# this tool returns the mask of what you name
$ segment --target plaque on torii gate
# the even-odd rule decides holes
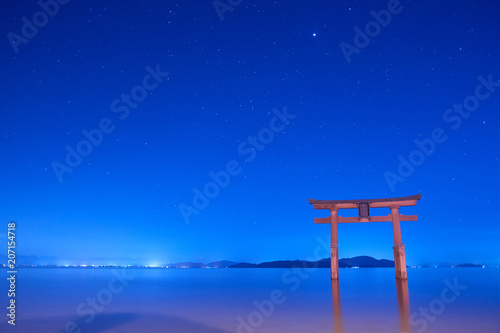
[[[417,202],[421,197],[421,194],[412,196],[395,198],[373,199],[345,200],[319,200],[309,199],[309,203],[312,204],[314,209],[328,209],[330,212],[330,217],[313,219],[315,223],[330,223],[331,227],[331,279],[338,279],[339,275],[338,250],[338,223],[382,222],[392,222],[394,238],[394,255],[396,278],[406,280],[407,278],[405,252],[404,245],[402,241],[400,225],[400,221],[417,221],[417,215],[405,215],[399,214],[399,208],[403,206],[415,206]],[[384,216],[370,216],[370,208],[382,208],[385,207],[390,208],[391,214]],[[342,217],[337,213],[341,209],[358,209],[358,217]]]

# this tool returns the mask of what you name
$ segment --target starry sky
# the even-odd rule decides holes
[[[499,166],[500,131],[498,107],[500,100],[499,2],[452,0],[435,1],[228,1],[51,1],[6,0],[0,14],[3,40],[0,44],[1,82],[0,125],[0,217],[0,242],[5,246],[8,221],[17,220],[17,250],[20,255],[54,257],[59,263],[90,264],[99,258],[119,263],[158,264],[182,261],[206,262],[223,259],[253,262],[311,257],[320,239],[329,239],[329,225],[314,225],[313,218],[327,216],[329,212],[313,210],[307,199],[348,199],[394,197],[423,194],[416,207],[401,208],[402,214],[418,214],[419,222],[401,222],[408,264],[439,262],[500,263]],[[392,259],[393,236],[391,223],[340,224],[339,228],[340,258],[361,255]],[[390,210],[372,210],[371,215],[388,215]],[[344,211],[341,216],[356,216],[357,211]]]

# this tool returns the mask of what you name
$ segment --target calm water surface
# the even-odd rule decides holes
[[[420,332],[500,332],[500,269],[487,268],[423,269],[408,269],[408,284],[397,286],[393,269],[341,269],[339,285],[331,284],[329,269],[294,270],[290,269],[54,269],[36,268],[32,269],[19,269],[17,280],[17,315],[15,328],[7,323],[8,281],[3,277],[0,283],[0,299],[3,305],[0,323],[0,332],[102,332],[128,333],[133,332],[204,332],[211,333],[234,332],[242,333],[265,332],[399,332],[403,331]],[[8,276],[4,268],[1,273]]]

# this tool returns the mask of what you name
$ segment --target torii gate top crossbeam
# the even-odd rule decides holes
[[[374,222],[385,222],[392,221],[392,214],[385,216],[370,216],[370,208],[378,208],[387,207],[398,210],[402,206],[415,206],[417,201],[421,198],[421,194],[418,195],[394,198],[372,199],[342,200],[319,200],[309,199],[309,203],[312,204],[314,209],[327,209],[333,211],[337,211],[341,209],[358,209],[359,213],[359,217],[342,217],[337,214],[337,218],[336,219],[338,223]],[[402,221],[417,221],[417,215],[404,215],[398,214],[399,220]],[[331,219],[329,218],[314,218],[315,223],[331,223]]]
[[[340,200],[322,200],[308,199],[310,204],[312,204],[314,209],[342,209],[359,208],[359,204],[368,204],[370,208],[391,207],[412,206],[416,206],[416,201],[421,198],[421,194],[411,196],[394,198],[370,199]]]

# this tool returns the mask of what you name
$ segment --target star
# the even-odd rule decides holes
[[[312,36],[315,37],[318,35],[315,33],[313,33]]]

